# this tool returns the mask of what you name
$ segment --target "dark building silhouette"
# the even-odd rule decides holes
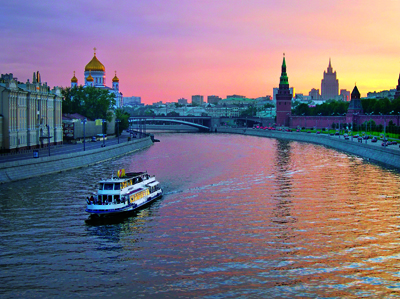
[[[396,91],[394,96],[395,100],[396,98],[400,98],[400,76],[399,74],[398,84],[396,88]]]
[[[360,93],[357,87],[358,86],[355,86],[351,94],[351,101],[350,101],[348,109],[347,114],[359,114],[357,115],[363,114],[363,109],[360,97]]]
[[[339,85],[338,80],[336,76],[336,70],[334,73],[331,64],[331,59],[329,59],[329,64],[327,70],[328,71],[324,71],[323,78],[321,82],[321,96],[323,100],[335,99],[339,92]]]
[[[286,66],[285,55],[283,59],[282,67],[278,92],[276,95],[276,126],[290,126],[289,122],[291,115],[291,105],[292,95],[289,88],[288,77],[286,71]]]

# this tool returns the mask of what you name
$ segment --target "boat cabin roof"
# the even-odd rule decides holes
[[[100,180],[99,183],[119,183],[124,182],[128,180],[136,178],[141,176],[147,174],[147,172],[127,172],[124,177],[115,177],[108,179]]]

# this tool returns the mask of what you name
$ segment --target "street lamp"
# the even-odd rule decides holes
[[[378,113],[382,116],[383,115],[384,117],[384,136],[383,141],[384,143],[384,147],[386,147],[386,115],[381,114],[383,113],[380,112]]]
[[[84,149],[83,149],[85,152],[85,125],[87,121],[87,118],[84,118],[81,123],[83,124],[83,141]]]
[[[117,131],[118,143],[119,145],[119,123],[122,121],[118,119],[116,119],[117,125]]]
[[[50,133],[50,126],[47,124],[46,126],[48,130],[48,138],[47,136],[48,140],[48,145],[49,157],[50,155],[50,142],[51,138]]]
[[[323,113],[319,113],[317,116],[316,121],[316,133],[317,135],[318,125],[318,119],[321,115]]]
[[[105,147],[106,146],[105,143],[105,135],[104,131],[105,125],[107,121],[104,119],[102,119],[103,129],[103,143],[101,147]]]
[[[304,121],[304,129],[306,125],[306,119],[304,115],[306,114],[304,113],[302,114]]]
[[[130,141],[132,138],[132,127],[133,119],[129,119],[128,121],[129,123],[129,127],[130,137]]]

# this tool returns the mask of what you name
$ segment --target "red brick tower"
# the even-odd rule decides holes
[[[289,88],[288,77],[286,71],[286,67],[285,54],[284,54],[280,79],[279,89],[276,95],[276,126],[284,126],[289,127],[290,125],[291,109],[291,105],[292,95]]]

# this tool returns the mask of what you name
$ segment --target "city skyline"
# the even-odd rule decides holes
[[[140,96],[145,104],[161,101],[170,102],[183,98],[190,99],[192,95],[215,95],[242,94],[253,98],[272,94],[272,88],[278,87],[283,52],[285,53],[290,87],[296,87],[296,93],[307,94],[312,88],[321,89],[321,81],[330,57],[339,81],[339,89],[352,90],[356,83],[363,97],[369,92],[395,88],[399,77],[400,63],[395,55],[400,52],[400,42],[395,37],[395,30],[400,24],[397,13],[400,9],[400,2],[391,0],[375,1],[300,1],[291,0],[283,2],[253,0],[245,1],[159,1],[120,1],[114,4],[107,1],[61,1],[57,2],[43,1],[36,3],[21,0],[2,4],[2,21],[3,42],[0,46],[0,73],[12,73],[21,81],[32,78],[33,72],[40,71],[43,81],[52,86],[69,87],[74,70],[79,84],[84,84],[84,68],[93,56],[93,47],[97,48],[97,57],[105,66],[107,84],[110,84],[115,70],[120,80],[120,90],[126,97]]]

